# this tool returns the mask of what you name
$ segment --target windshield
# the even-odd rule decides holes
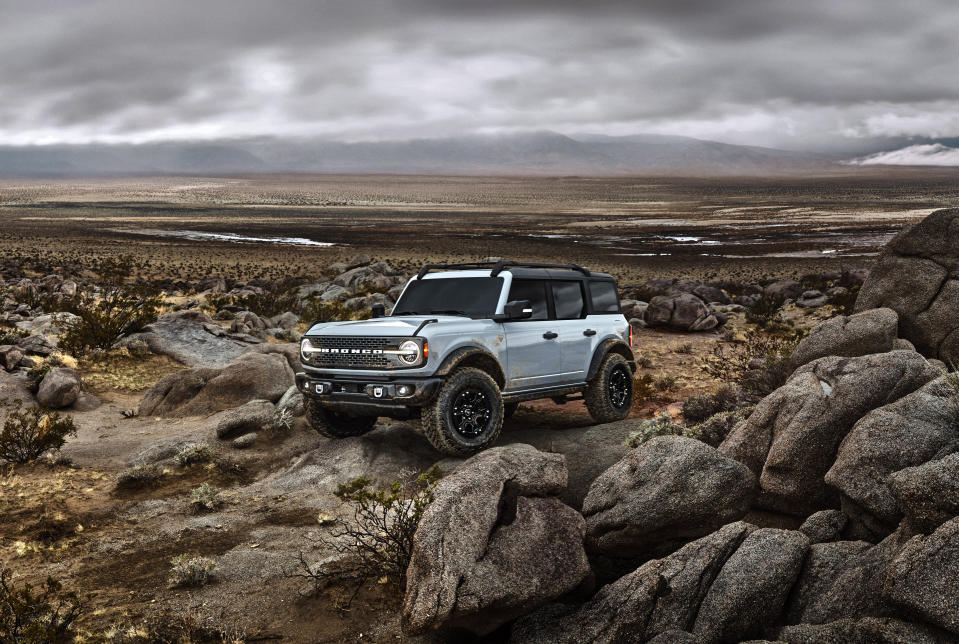
[[[489,318],[494,314],[503,284],[503,277],[466,277],[462,278],[414,279],[408,286],[392,311],[391,316],[445,314],[462,315],[474,318]]]

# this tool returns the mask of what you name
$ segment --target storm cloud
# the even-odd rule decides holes
[[[663,133],[773,146],[816,147],[837,138],[959,135],[959,12],[952,0],[849,0],[837,1],[715,0],[628,2],[445,1],[165,0],[37,0],[23,2],[0,0],[0,144],[105,143],[304,136],[356,141],[538,130],[616,134]]]

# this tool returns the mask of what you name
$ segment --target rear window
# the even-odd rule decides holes
[[[503,277],[470,277],[460,278],[421,279],[411,281],[392,311],[391,315],[423,315],[453,313],[463,314],[475,318],[489,318],[494,314],[503,285]]]
[[[592,281],[590,285],[591,300],[593,312],[601,314],[606,313],[620,313],[620,305],[616,286],[614,282],[600,281]]]
[[[551,284],[553,292],[554,305],[557,319],[582,319],[585,315],[585,305],[582,290],[581,283],[572,281],[568,282],[558,281]]]

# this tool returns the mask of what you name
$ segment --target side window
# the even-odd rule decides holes
[[[582,319],[585,315],[585,306],[581,283],[573,281],[567,282],[557,281],[551,283],[555,310],[557,319]]]
[[[620,305],[615,283],[610,281],[590,281],[590,289],[593,312],[599,314],[620,312]]]
[[[536,320],[543,320],[548,319],[548,309],[545,282],[534,280],[513,280],[507,301],[529,300],[532,306],[533,312],[531,319]]]

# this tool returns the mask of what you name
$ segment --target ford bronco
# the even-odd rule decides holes
[[[319,433],[336,439],[370,432],[378,417],[420,419],[423,432],[434,447],[447,454],[470,455],[495,443],[504,423],[520,402],[548,398],[560,404],[582,398],[591,416],[600,423],[624,419],[632,406],[634,364],[631,329],[621,310],[615,278],[572,264],[539,264],[501,261],[465,264],[427,265],[407,284],[388,317],[380,307],[370,320],[315,323],[300,341],[303,372],[296,374],[297,387],[305,394],[309,421]]]

